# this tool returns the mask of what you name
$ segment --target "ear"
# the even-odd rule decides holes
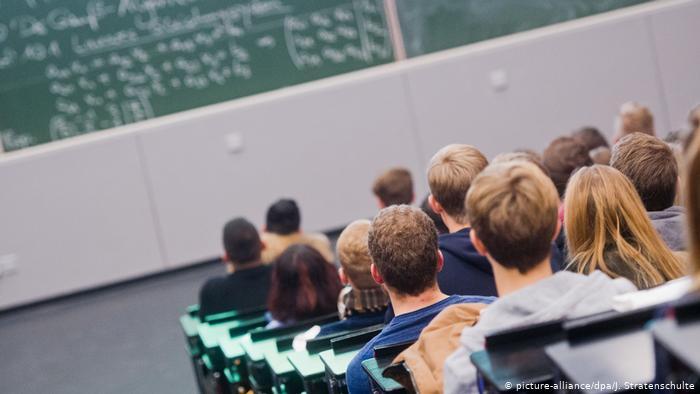
[[[443,208],[440,204],[434,197],[431,193],[428,198],[428,202],[430,207],[435,213],[439,215],[444,212]]]
[[[437,272],[441,272],[444,267],[444,257],[441,251],[438,248],[437,255],[438,259],[437,260]]]
[[[376,197],[377,203],[378,206],[380,210],[386,208],[386,204],[380,199],[382,198]]]
[[[372,276],[375,282],[380,285],[384,284],[384,281],[375,264],[373,262],[370,267],[371,273]]]
[[[348,277],[346,275],[343,268],[341,267],[339,268],[338,269],[338,273],[340,280],[343,285],[348,285],[349,283]]]
[[[470,232],[470,238],[475,248],[479,254],[483,256],[487,256],[488,255],[488,251],[487,249],[476,233],[473,228],[472,228]]]
[[[552,242],[556,241],[560,233],[562,227],[562,223],[561,221],[557,219],[557,223],[555,232],[553,237]]]
[[[267,244],[262,240],[260,242],[260,250],[262,251],[266,249],[267,248]]]
[[[227,253],[225,251],[221,258],[222,262],[225,263],[230,263],[231,261]]]
[[[411,206],[415,201],[415,195],[416,194],[412,193],[411,200]]]

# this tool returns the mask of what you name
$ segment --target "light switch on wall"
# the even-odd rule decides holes
[[[238,153],[242,151],[244,146],[244,142],[242,133],[238,132],[234,132],[226,135],[225,140],[227,149],[229,153]]]
[[[489,77],[491,85],[494,91],[498,92],[503,91],[507,89],[509,85],[508,76],[507,72],[503,69],[498,69],[491,71]]]

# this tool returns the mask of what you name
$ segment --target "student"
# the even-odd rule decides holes
[[[609,163],[611,154],[610,147],[606,139],[598,129],[594,127],[587,126],[573,132],[571,136],[578,141],[585,145],[594,164],[603,164],[607,165]]]
[[[268,308],[271,320],[266,328],[273,328],[280,327],[332,313],[337,310],[336,302],[342,286],[334,269],[317,250],[307,245],[295,244],[286,249],[273,265],[272,278],[268,303]]]
[[[479,175],[473,183],[466,201],[472,224],[471,238],[478,251],[487,257],[493,268],[499,299],[483,310],[476,325],[463,329],[459,348],[447,358],[444,368],[444,393],[472,393],[477,391],[475,369],[469,359],[470,353],[483,349],[485,335],[499,330],[563,318],[579,317],[610,309],[611,298],[615,295],[634,290],[634,286],[625,279],[614,280],[599,272],[586,276],[569,272],[552,273],[550,262],[550,245],[560,229],[558,214],[559,196],[551,180],[532,164],[523,161],[491,165]]]
[[[413,183],[410,171],[401,167],[396,167],[386,171],[375,180],[372,190],[377,200],[380,209],[393,205],[407,204],[408,205],[412,204],[414,200]]]
[[[639,132],[653,136],[655,135],[654,120],[652,113],[647,107],[635,102],[627,102],[621,106],[615,122],[615,135],[612,142],[615,143],[625,136],[635,132]]]
[[[440,291],[436,279],[437,274],[442,268],[442,257],[438,249],[436,228],[429,217],[418,208],[405,205],[399,205],[382,209],[372,222],[368,236],[368,246],[372,258],[371,273],[376,282],[383,285],[389,296],[396,315],[383,330],[363,347],[347,367],[346,378],[349,392],[355,394],[371,392],[369,381],[362,368],[361,362],[372,357],[374,346],[396,344],[416,339],[423,328],[445,307],[461,303],[488,303],[492,301],[492,297],[456,296],[448,296]]]
[[[631,182],[621,173],[612,167],[596,165],[580,169],[570,180],[565,199],[565,221],[570,262],[568,269],[585,274],[600,270],[612,277],[621,277],[630,279],[640,290],[656,286],[683,275],[683,270],[680,263],[653,228],[640,199]]]
[[[545,150],[543,154],[543,165],[547,168],[550,177],[554,183],[561,199],[563,197],[567,183],[573,172],[577,169],[583,166],[591,165],[592,161],[586,146],[574,138],[565,136],[554,139]]]
[[[293,244],[304,244],[309,245],[319,251],[326,260],[330,263],[334,262],[334,258],[330,242],[324,234],[316,233],[303,233],[300,229],[301,217],[299,208],[295,201],[291,199],[280,199],[270,206],[267,212],[266,219],[266,225],[262,236],[262,240],[266,247],[262,254],[262,260],[266,263],[272,263],[288,247]]]
[[[339,261],[341,266],[338,271],[341,282],[345,285],[338,299],[338,307],[341,320],[337,322],[322,326],[319,336],[327,335],[343,331],[353,330],[383,323],[385,313],[389,300],[388,296],[382,287],[373,280],[370,269],[372,263],[367,244],[367,237],[370,225],[369,220],[356,220],[346,227],[338,238],[336,248]]]
[[[674,204],[679,185],[679,174],[678,163],[672,150],[667,144],[655,137],[640,133],[633,133],[621,138],[613,148],[613,153],[610,165],[624,174],[631,181],[639,195],[653,226],[671,250],[676,251],[685,250],[685,214],[683,208]]]
[[[260,257],[264,246],[255,227],[244,218],[236,218],[225,224],[223,231],[223,242],[225,253],[222,259],[226,265],[229,275],[222,277],[209,279],[200,290],[200,316],[204,316],[227,311],[248,309],[256,307],[264,307],[266,303],[270,281],[271,268],[263,264]]]
[[[444,258],[444,268],[438,275],[438,282],[442,291],[448,294],[495,296],[496,290],[491,267],[486,259],[477,252],[470,240],[470,224],[464,202],[467,193],[474,178],[488,165],[488,161],[482,153],[472,146],[453,144],[443,148],[434,155],[430,162],[427,173],[430,190],[429,202],[432,209],[439,214],[450,233],[439,236],[439,246]],[[557,250],[554,262],[558,267],[561,262],[561,256]]]

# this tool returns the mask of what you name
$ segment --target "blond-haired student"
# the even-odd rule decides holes
[[[647,215],[641,200],[630,180],[617,170],[608,166],[595,165],[591,167],[584,167],[573,175],[567,188],[565,200],[565,222],[569,255],[569,269],[585,274],[600,270],[613,277],[622,277],[630,279],[640,290],[656,286],[683,275],[684,271],[680,261],[671,251],[654,229]]]
[[[486,258],[478,253],[470,239],[471,225],[465,202],[465,198],[474,180],[489,163],[485,156],[475,147],[463,144],[451,144],[440,149],[432,158],[429,164],[427,173],[430,190],[429,203],[433,211],[439,214],[450,233],[439,235],[439,247],[444,259],[444,267],[437,277],[440,288],[447,294],[494,296],[497,294],[491,266]],[[553,245],[553,268],[558,269],[562,263],[561,255]]]
[[[339,296],[338,305],[341,320],[322,326],[319,336],[328,335],[344,331],[354,330],[383,323],[385,312],[389,302],[388,295],[380,285],[376,283],[372,277],[370,268],[372,263],[367,243],[370,220],[363,219],[354,221],[345,228],[338,238],[336,248],[339,261],[341,266],[338,270],[341,282],[345,285]]]
[[[493,268],[499,299],[482,311],[477,324],[462,330],[459,347],[446,361],[444,367],[444,392],[449,393],[471,393],[477,391],[476,372],[469,359],[471,352],[483,349],[485,336],[494,331],[551,320],[583,316],[611,309],[612,296],[636,289],[627,279],[612,279],[599,271],[588,276],[565,271],[553,274],[550,264],[551,241],[556,237],[560,228],[558,217],[559,196],[553,182],[534,164],[518,161],[489,166],[474,181],[468,194],[466,203],[472,226],[472,240],[478,251],[487,257]]]

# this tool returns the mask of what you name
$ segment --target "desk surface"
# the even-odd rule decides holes
[[[651,382],[655,375],[655,357],[652,337],[650,332],[646,329],[598,340],[579,344],[572,346],[567,341],[546,347],[546,353],[566,376],[571,383],[586,384],[598,382],[602,384],[616,384],[621,387],[624,382],[628,382],[638,384]],[[581,390],[586,393],[600,393],[607,392],[611,390],[591,388],[590,390]]]
[[[233,360],[244,356],[245,354],[243,347],[241,346],[241,342],[246,336],[249,337],[249,333],[240,337],[233,338],[227,337],[223,338],[219,341],[219,345],[225,358],[228,360]]]
[[[379,366],[377,361],[374,357],[366,360],[361,363],[366,372],[370,375],[372,380],[380,387],[383,392],[389,392],[404,391],[404,387],[393,379],[384,377],[382,374],[384,367]]]
[[[348,366],[354,357],[358,354],[359,350],[338,354],[336,355],[332,349],[321,352],[319,355],[323,363],[331,372],[334,376],[339,377],[344,377]]]
[[[556,370],[555,367],[547,357],[542,348],[531,348],[529,349],[521,349],[508,352],[504,351],[494,351],[488,352],[484,350],[472,353],[471,360],[477,369],[484,377],[486,381],[497,388],[501,391],[509,391],[506,385],[512,382],[533,383],[538,383],[547,381],[553,378]]]
[[[197,327],[200,323],[199,318],[190,316],[189,314],[185,314],[179,317],[180,323],[183,331],[187,337],[194,337],[198,335]]]
[[[317,354],[312,355],[305,352],[295,352],[288,355],[288,360],[297,372],[305,379],[306,379],[324,375],[324,366],[319,355]]]
[[[700,322],[695,322],[678,325],[674,320],[665,320],[654,325],[652,330],[654,338],[670,353],[682,361],[687,367],[700,374],[700,352],[697,351],[700,349]]]
[[[229,337],[229,330],[242,324],[242,322],[234,320],[234,321],[225,322],[217,324],[201,323],[197,326],[198,333],[205,348],[210,349],[218,346],[221,339]]]

